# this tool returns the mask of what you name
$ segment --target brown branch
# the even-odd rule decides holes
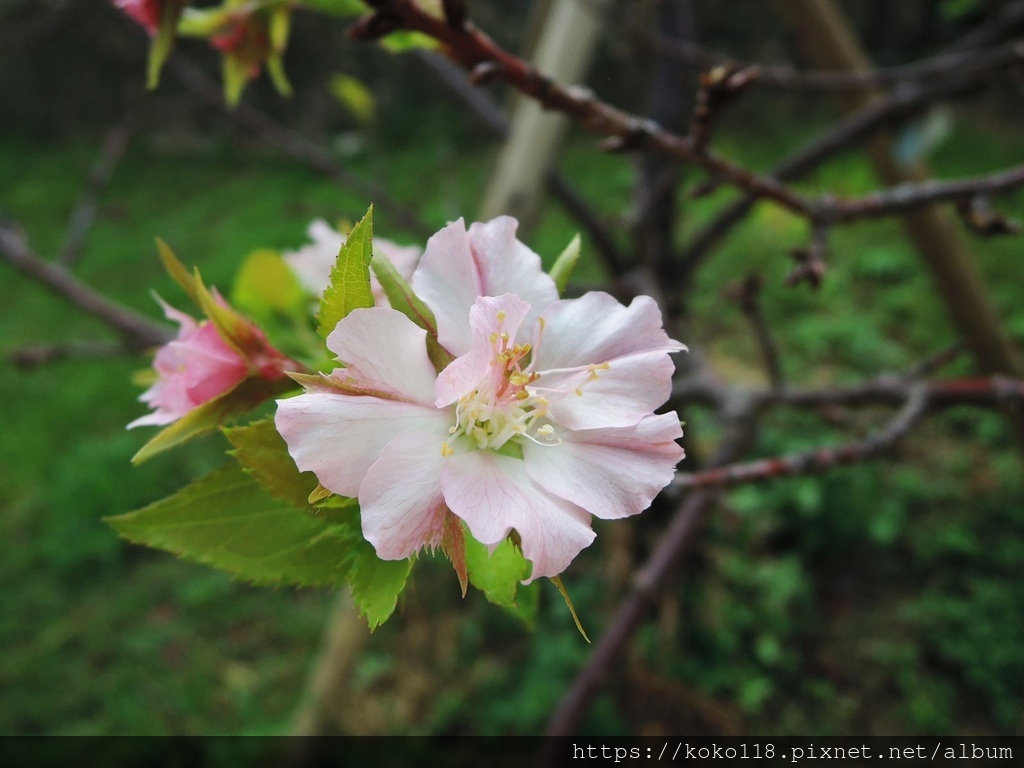
[[[195,65],[178,55],[172,55],[167,65],[187,89],[209,105],[221,111],[224,116],[239,127],[254,134],[286,155],[307,165],[341,186],[352,189],[374,201],[376,205],[393,216],[396,224],[425,239],[433,233],[412,209],[392,198],[383,187],[361,179],[339,165],[328,150],[280,124],[267,115],[244,103],[232,108],[225,103],[220,88]]]
[[[1009,66],[1021,56],[1018,40],[996,49],[990,46],[1024,23],[1024,2],[1019,0],[1006,5],[943,52],[935,56],[915,62],[866,72],[848,72],[824,70],[802,72],[789,67],[742,61],[729,54],[688,41],[684,41],[646,29],[635,23],[625,11],[614,12],[591,1],[586,3],[594,12],[611,18],[610,28],[623,32],[636,44],[644,46],[657,55],[674,60],[696,69],[705,70],[724,65],[740,68],[756,67],[761,73],[760,84],[769,87],[797,90],[828,91],[849,91],[872,90],[894,85],[906,85],[971,73],[979,74]]]
[[[126,116],[117,122],[107,133],[100,151],[89,172],[85,189],[77,201],[68,220],[67,229],[63,245],[60,250],[58,259],[61,264],[71,266],[79,259],[99,208],[100,199],[109,183],[114,170],[127,148],[135,129],[135,124],[131,116]]]
[[[625,257],[604,223],[572,182],[559,172],[551,171],[547,176],[545,182],[548,192],[561,204],[563,208],[586,232],[612,278],[617,280],[627,272]],[[487,127],[498,136],[507,136],[509,129],[509,123],[504,113],[491,96],[470,83],[463,70],[448,59],[435,52],[418,49],[412,53],[437,75],[450,90]]]
[[[930,180],[918,183],[904,183],[856,199],[838,200],[833,204],[824,206],[823,216],[827,220],[831,217],[831,223],[842,223],[854,220],[899,214],[941,202],[953,202],[968,201],[980,195],[986,196],[1015,189],[1024,186],[1024,164],[993,174],[948,181]]]
[[[790,455],[744,463],[726,465],[695,473],[677,475],[673,482],[675,489],[687,490],[740,485],[781,477],[815,473],[868,459],[888,448],[904,436],[925,414],[929,400],[927,388],[923,385],[914,385],[907,395],[904,406],[884,428],[869,435],[864,439],[832,448],[828,447]]]
[[[763,285],[763,278],[758,274],[751,274],[739,285],[733,296],[742,312],[750,324],[756,340],[772,389],[781,390],[784,385],[779,351],[762,311],[760,295]]]
[[[130,351],[122,344],[106,341],[85,341],[70,343],[47,343],[28,345],[8,352],[8,358],[15,367],[24,370],[29,370],[69,359],[90,359],[115,357]]]
[[[635,574],[629,592],[620,603],[605,632],[594,646],[591,654],[559,702],[548,722],[546,736],[564,736],[573,733],[621,652],[673,570],[683,550],[691,539],[700,521],[717,498],[715,492],[698,492],[687,495],[680,504],[650,558]],[[753,437],[749,429],[749,405],[738,401],[737,406],[726,418],[727,433],[711,463],[717,465],[726,463],[743,453]],[[538,765],[546,767],[561,764],[557,741],[548,739],[545,743]]]
[[[648,39],[652,51],[661,56],[676,59],[699,68],[729,66],[739,69],[756,68],[759,72],[756,84],[779,89],[821,91],[858,91],[879,89],[900,84],[921,83],[949,78],[987,74],[1013,66],[1024,60],[1024,42],[1015,40],[997,47],[942,54],[920,61],[902,65],[859,72],[827,71],[800,71],[787,67],[742,62],[728,55],[697,46],[684,45],[662,35],[651,35]]]
[[[860,109],[844,118],[808,142],[776,165],[768,174],[780,181],[791,181],[805,175],[830,158],[863,140],[880,128],[912,115],[929,103],[943,97],[970,89],[974,82],[937,83],[931,86],[903,88]],[[709,251],[738,224],[742,221],[758,199],[756,195],[747,194],[727,207],[692,237],[681,258],[681,270],[685,282],[689,281]]]
[[[0,224],[0,253],[18,270],[37,281],[65,300],[100,320],[121,335],[127,348],[132,351],[139,351],[163,344],[171,338],[169,330],[145,316],[108,298],[76,278],[64,266],[44,260],[31,251],[22,233],[11,226]]]
[[[949,182],[927,182],[901,185],[859,198],[809,198],[794,191],[773,177],[757,174],[699,146],[691,139],[671,132],[651,120],[636,116],[605,103],[583,88],[562,86],[533,69],[528,63],[506,51],[468,22],[459,30],[421,10],[412,0],[369,0],[376,12],[356,22],[348,32],[355,39],[376,39],[400,28],[420,32],[444,45],[449,56],[479,79],[502,79],[546,108],[567,114],[591,132],[604,137],[604,148],[618,151],[652,149],[705,170],[717,182],[730,184],[760,198],[769,199],[812,222],[834,225],[865,218],[903,213],[943,201],[955,201],[975,195],[1009,190],[1024,185],[1024,172],[1016,168],[989,176]]]

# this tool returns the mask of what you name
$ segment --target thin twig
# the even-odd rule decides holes
[[[940,83],[925,87],[912,86],[900,89],[845,117],[785,158],[769,171],[769,175],[781,181],[792,181],[808,173],[825,161],[861,141],[880,128],[909,117],[931,102],[956,93],[967,93],[973,83]],[[740,222],[759,199],[755,194],[745,194],[742,198],[724,208],[718,215],[691,237],[680,261],[682,278],[689,280],[712,248]]]
[[[760,300],[760,293],[763,286],[763,278],[758,274],[751,274],[743,281],[735,295],[739,308],[751,325],[771,386],[775,390],[781,390],[784,386],[779,351],[763,313]]]
[[[170,339],[172,335],[168,329],[145,316],[108,298],[76,278],[63,266],[40,258],[29,247],[23,234],[9,225],[0,224],[0,253],[18,270],[42,284],[78,308],[95,317],[120,334],[129,350],[138,351],[163,344]]]
[[[547,724],[546,736],[564,736],[573,733],[613,666],[615,661],[674,568],[684,548],[690,541],[701,519],[717,498],[714,492],[698,492],[687,495],[680,504],[650,558],[635,574],[629,592],[619,604],[605,632],[597,642],[586,662],[560,700]],[[727,463],[744,452],[753,437],[748,427],[750,414],[749,405],[740,403],[726,420],[727,434],[712,461],[712,465]],[[547,740],[538,765],[545,768],[559,764],[560,756],[553,740]]]
[[[695,473],[678,474],[672,483],[676,489],[687,490],[740,485],[768,480],[778,477],[810,474],[866,460],[888,448],[904,436],[924,415],[929,403],[928,388],[923,385],[913,385],[906,398],[905,405],[886,426],[863,439],[838,446],[821,448],[810,451],[744,463],[726,465]]]
[[[955,77],[979,75],[1001,70],[1019,63],[1024,57],[1024,47],[1019,39],[997,47],[941,54],[928,59],[903,65],[857,72],[825,71],[799,71],[788,67],[742,62],[728,55],[697,46],[683,45],[664,36],[655,34],[648,38],[653,52],[661,56],[677,59],[697,68],[729,66],[739,69],[756,68],[760,73],[755,83],[762,86],[788,90],[831,91],[858,91],[879,89],[898,84],[921,83]]]
[[[107,133],[100,151],[89,172],[84,190],[76,202],[68,221],[64,243],[59,252],[58,261],[65,266],[71,266],[79,260],[99,207],[100,199],[109,183],[113,172],[128,146],[135,129],[134,119],[129,115],[120,119]]]
[[[872,90],[894,85],[939,80],[967,73],[980,73],[1007,66],[1020,53],[1013,48],[1020,40],[998,48],[990,46],[1024,22],[1024,3],[1020,0],[1006,5],[947,49],[935,56],[911,63],[861,72],[801,71],[785,66],[740,61],[737,57],[690,41],[682,41],[645,28],[633,21],[624,10],[614,10],[591,1],[584,3],[594,13],[611,19],[607,26],[628,37],[635,44],[644,46],[657,55],[677,61],[694,69],[705,70],[724,65],[742,68],[757,67],[762,73],[759,83],[767,87],[794,90],[825,91],[849,91]]]
[[[553,170],[545,178],[546,189],[586,233],[612,279],[619,279],[627,270],[625,257],[606,225],[577,188],[565,175]],[[472,85],[467,78],[464,70],[436,52],[418,49],[412,53],[438,76],[438,77],[481,122],[498,136],[505,137],[509,131],[509,122],[504,112],[487,92]]]
[[[218,86],[195,65],[178,55],[171,55],[168,66],[186,87],[209,105],[220,110],[225,117],[238,126],[256,135],[286,155],[306,164],[341,186],[349,188],[368,198],[392,216],[395,224],[420,237],[427,238],[432,232],[415,211],[391,197],[383,187],[366,181],[349,172],[336,162],[328,150],[280,124],[264,113],[243,103],[231,108],[226,104]]]
[[[611,106],[584,88],[562,86],[532,68],[528,63],[506,51],[469,23],[460,30],[429,14],[410,0],[369,0],[376,12],[356,22],[348,31],[355,39],[375,39],[401,28],[426,34],[445,46],[450,56],[479,80],[500,78],[547,109],[565,113],[594,134],[605,136],[604,148],[619,151],[649,148],[705,170],[714,180],[729,184],[758,197],[770,200],[814,223],[823,222],[832,225],[883,215],[895,215],[943,201],[952,201],[1024,186],[1024,170],[1016,168],[988,176],[954,181],[901,185],[856,199],[812,198],[802,195],[771,176],[762,175],[738,165],[651,121]]]
[[[128,352],[125,345],[114,342],[97,340],[65,343],[56,342],[27,345],[8,352],[8,358],[14,366],[23,370],[29,370],[69,359],[90,359],[116,357]]]

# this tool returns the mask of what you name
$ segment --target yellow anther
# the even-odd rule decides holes
[[[583,394],[583,393],[582,389],[578,388],[574,391],[576,395],[581,397]]]
[[[499,323],[503,322],[507,317],[507,311],[501,310],[496,313],[496,317]]]
[[[525,389],[517,392],[515,396],[517,400],[525,400],[530,397],[529,393]]]
[[[447,442],[443,443],[441,448],[442,456],[447,457],[454,454],[454,450]]]
[[[553,435],[554,429],[552,425],[548,424],[541,427],[537,429],[536,434],[539,436],[547,437]]]

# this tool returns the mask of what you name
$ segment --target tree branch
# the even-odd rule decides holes
[[[569,115],[591,132],[604,137],[603,148],[614,151],[651,149],[705,170],[716,183],[727,183],[760,198],[769,199],[816,224],[832,226],[864,218],[903,213],[941,201],[960,200],[967,197],[1024,186],[1024,174],[1017,170],[952,182],[928,182],[902,185],[859,198],[806,197],[772,177],[757,174],[708,150],[692,138],[672,133],[653,121],[629,113],[603,102],[586,89],[561,85],[533,69],[528,63],[504,50],[468,22],[459,30],[423,11],[410,0],[368,0],[377,11],[350,26],[349,35],[357,39],[376,39],[400,28],[420,32],[444,44],[450,57],[469,71],[476,82],[500,78],[545,107]]]
[[[546,730],[546,736],[564,736],[573,733],[613,666],[615,661],[674,568],[684,548],[691,539],[701,519],[717,498],[716,493],[699,491],[687,495],[679,506],[652,555],[634,577],[629,592],[619,604],[605,632],[594,646],[591,654],[562,698],[549,720]],[[727,463],[745,451],[753,436],[749,428],[750,405],[736,400],[736,407],[726,417],[727,434],[712,460],[712,466]],[[561,756],[554,740],[547,740],[538,764],[546,768],[560,764]]]
[[[865,460],[879,453],[901,439],[926,412],[929,398],[927,388],[919,384],[912,386],[902,409],[885,427],[862,440],[849,443],[833,448],[821,448],[806,452],[745,463],[722,466],[696,473],[680,474],[673,480],[673,487],[682,490],[740,485],[767,480],[779,477],[813,473]]]
[[[89,172],[84,190],[77,201],[69,218],[63,246],[60,250],[58,260],[62,265],[71,266],[79,259],[99,208],[100,199],[110,181],[113,172],[128,146],[135,130],[134,119],[129,115],[119,120],[107,133],[100,151]]]
[[[139,351],[165,343],[173,336],[168,329],[131,309],[109,299],[73,276],[66,268],[58,264],[44,260],[31,251],[23,235],[12,227],[0,224],[0,253],[18,270],[42,284],[56,294],[85,312],[97,318],[121,335],[127,348],[131,351]]]
[[[224,101],[220,88],[196,66],[178,55],[171,55],[168,66],[188,90],[210,105],[221,111],[224,116],[239,127],[256,135],[286,155],[307,165],[342,186],[350,188],[369,198],[395,218],[395,224],[426,240],[433,232],[412,209],[392,198],[383,187],[360,179],[336,163],[329,151],[277,122],[267,115],[243,103],[231,108]]]

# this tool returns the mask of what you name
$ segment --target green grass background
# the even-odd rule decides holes
[[[686,722],[710,732],[808,733],[1021,733],[1024,692],[1024,491],[1019,449],[1000,416],[959,408],[918,428],[894,455],[862,466],[735,491],[709,522],[673,590],[640,634],[627,668],[595,706],[586,728],[604,733],[653,732]],[[27,372],[0,366],[0,648],[0,734],[282,733],[288,728],[333,599],[327,591],[248,588],[215,571],[121,543],[99,518],[134,509],[171,492],[221,460],[223,446],[216,437],[134,468],[128,461],[147,436],[123,426],[144,411],[129,377],[145,360],[67,361]],[[690,342],[708,349],[716,366],[731,381],[763,381],[756,349],[738,310],[722,298],[727,285],[755,269],[765,275],[764,310],[782,349],[787,377],[803,384],[851,381],[882,371],[898,371],[955,340],[953,330],[924,270],[894,222],[868,223],[836,231],[827,279],[819,292],[781,285],[790,265],[785,253],[807,239],[804,224],[776,208],[762,204],[709,263],[696,286]],[[210,283],[226,288],[242,259],[253,249],[298,247],[311,217],[357,219],[370,201],[245,141],[213,137],[177,142],[142,136],[118,167],[76,273],[130,307],[157,316],[150,290],[183,307],[183,298],[159,267],[152,238],[162,237]],[[537,732],[587,651],[551,590],[536,633],[527,632],[481,600],[437,597],[433,586],[455,593],[451,574],[427,564],[396,617],[368,641],[352,684],[369,701],[386,681],[425,673],[435,687],[422,708],[389,726],[405,732]],[[486,145],[446,133],[444,113],[424,123],[417,140],[386,146],[369,137],[364,151],[341,160],[355,174],[383,185],[435,227],[474,212],[492,162]],[[53,256],[98,144],[95,138],[57,144],[7,134],[0,138],[0,208],[24,226],[37,253]],[[0,267],[0,352],[39,342],[107,338],[105,329],[4,265]],[[958,114],[954,133],[931,158],[942,176],[974,174],[1020,161],[1024,139],[1008,116],[973,110]],[[632,166],[578,138],[568,148],[561,166],[624,237]],[[1019,238],[984,240],[967,235],[999,311],[1018,340],[1024,337],[1024,242]],[[598,544],[575,562],[566,578],[592,635],[598,634],[622,585],[610,584],[601,566],[614,529],[599,524]],[[837,442],[847,435],[806,414],[778,413],[765,421],[756,454],[769,455]],[[762,169],[792,144],[792,117],[784,114],[752,136],[727,129],[715,141],[720,151]],[[876,186],[862,159],[849,154],[826,166],[805,188],[853,195]],[[550,262],[576,230],[553,203],[528,243]],[[449,643],[424,670],[413,669],[412,637],[442,627]],[[695,444],[709,447],[718,435],[709,413],[681,413]],[[725,191],[681,208],[686,233],[731,196]],[[377,233],[407,243],[415,240],[392,224],[378,200]],[[578,279],[599,280],[601,271],[586,245]],[[1008,214],[1024,213],[1020,193],[997,201]],[[854,434],[885,417],[878,413],[857,418]]]

